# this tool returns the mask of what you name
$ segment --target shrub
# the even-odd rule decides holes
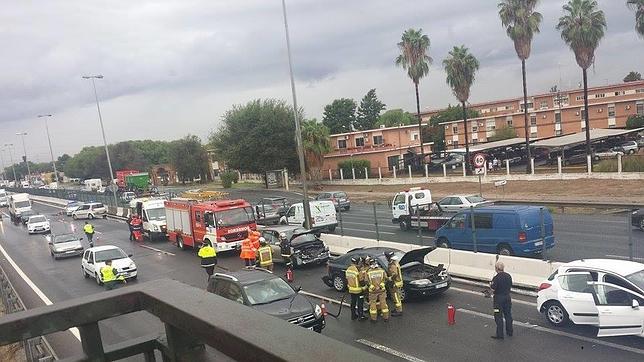
[[[236,172],[232,171],[227,171],[220,174],[221,181],[224,188],[231,188],[233,183],[234,181],[235,183],[235,179],[238,179],[238,175]]]
[[[367,173],[370,168],[370,160],[354,159],[348,159],[350,160],[343,161],[338,163],[338,168],[343,170],[344,179],[348,179],[352,178],[352,169],[355,169],[356,178],[365,178],[365,168],[367,169]]]
[[[644,172],[644,156],[633,155],[631,156],[622,156],[622,172]],[[609,160],[603,160],[593,167],[594,172],[618,172],[617,159],[611,159]]]

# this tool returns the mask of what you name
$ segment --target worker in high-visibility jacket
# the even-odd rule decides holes
[[[272,250],[263,237],[258,238],[260,242],[260,246],[257,253],[259,261],[259,266],[272,272],[273,268]]]
[[[251,247],[250,232],[248,237],[242,241],[241,246],[240,258],[244,260],[245,266],[249,266],[253,265],[255,256],[253,251],[252,251]]]
[[[345,272],[345,277],[347,281],[347,285],[348,291],[351,297],[351,319],[354,320],[358,319],[361,320],[365,320],[364,311],[364,292],[367,288],[364,284],[364,275],[358,268],[359,258],[353,257],[351,260],[351,264]]]
[[[208,240],[202,244],[198,254],[201,260],[201,267],[204,268],[208,276],[208,281],[214,272],[214,268],[217,263],[217,254],[215,249]]]
[[[378,308],[381,311],[384,321],[388,323],[389,315],[389,310],[386,298],[386,288],[385,283],[387,279],[386,273],[379,265],[376,259],[371,259],[370,269],[367,271],[369,298],[369,310],[371,321],[376,323],[378,316]]]
[[[101,279],[106,290],[111,290],[116,288],[119,282],[125,282],[125,278],[121,275],[119,273],[117,269],[112,267],[112,261],[108,259],[105,263],[105,266],[101,267],[100,272]]]
[[[387,286],[388,284],[389,293],[393,301],[395,306],[395,310],[390,314],[393,316],[402,316],[402,301],[400,291],[403,287],[403,282],[401,270],[400,266],[398,261],[393,258],[395,252],[391,251],[384,252],[384,254],[388,262],[387,274],[388,280]]]
[[[83,229],[84,233],[85,233],[90,246],[91,247],[93,247],[94,246],[93,241],[93,236],[95,232],[93,225],[86,221],[84,226]]]

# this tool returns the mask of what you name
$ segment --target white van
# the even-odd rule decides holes
[[[9,197],[9,212],[12,220],[20,219],[22,212],[31,211],[31,207],[32,205],[30,199],[29,194],[23,193],[14,194]]]
[[[408,218],[418,210],[429,208],[429,206],[432,202],[432,198],[430,190],[418,187],[414,187],[397,193],[394,197],[391,204],[392,210],[392,222],[397,223],[401,220],[405,220]]]
[[[309,201],[311,213],[312,221],[311,229],[317,231],[323,231],[334,232],[338,224],[336,216],[336,211],[334,203],[331,201]],[[284,225],[296,225],[303,226],[305,220],[303,203],[298,203],[291,205],[285,216],[280,219],[280,223]]]
[[[167,235],[167,229],[164,199],[137,198],[130,201],[131,212],[139,215],[142,219],[143,235],[148,237],[150,241],[164,239]]]

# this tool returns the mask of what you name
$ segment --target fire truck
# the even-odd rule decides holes
[[[180,248],[197,247],[204,241],[210,241],[218,252],[239,249],[241,245],[241,241],[247,237],[249,227],[252,231],[256,229],[256,223],[254,211],[250,203],[242,199],[211,201],[201,201],[177,198],[169,201],[165,201],[165,207],[168,239]]]

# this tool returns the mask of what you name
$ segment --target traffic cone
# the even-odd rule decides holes
[[[447,306],[448,325],[454,325],[455,323],[455,310],[454,306],[448,303]]]
[[[290,264],[287,265],[286,273],[286,277],[288,282],[293,282],[294,280],[294,275]]]
[[[322,303],[320,307],[321,307],[322,313],[323,316],[326,317],[328,313],[325,303]]]

